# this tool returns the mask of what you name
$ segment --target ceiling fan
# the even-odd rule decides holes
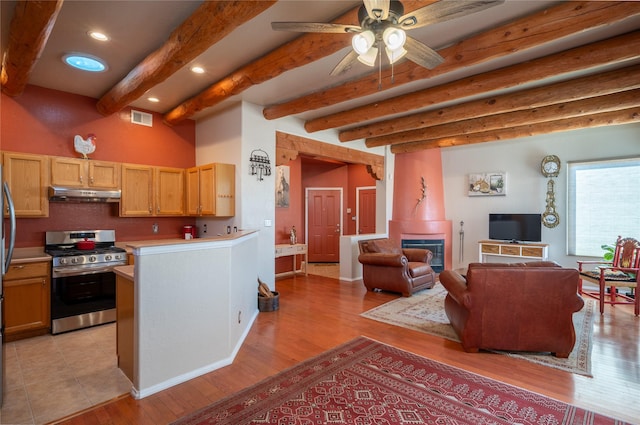
[[[358,14],[360,26],[328,23],[284,22],[272,22],[272,30],[303,32],[330,33],[353,33],[352,44],[353,49],[343,58],[331,72],[332,76],[340,75],[350,69],[356,60],[373,67],[379,57],[379,66],[382,67],[382,51],[384,50],[391,65],[404,57],[425,68],[433,69],[445,60],[436,51],[423,43],[407,35],[405,31],[460,17],[501,4],[505,0],[441,0],[418,9],[408,14],[404,14],[404,7],[399,0],[363,0],[363,4],[360,8]]]

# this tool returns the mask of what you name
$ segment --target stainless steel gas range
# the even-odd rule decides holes
[[[79,329],[115,321],[115,278],[114,267],[127,264],[126,250],[115,246],[115,230],[77,230],[75,231],[64,231],[46,232],[45,236],[46,242],[45,251],[53,257],[51,287],[51,329],[53,334]]]

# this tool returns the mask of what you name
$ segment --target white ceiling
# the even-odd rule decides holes
[[[30,84],[87,96],[98,99],[125,76],[149,54],[160,47],[174,30],[200,5],[200,1],[97,1],[66,0],[63,5],[45,49],[30,78]],[[195,75],[185,67],[147,93],[162,100],[157,104],[149,103],[145,97],[134,102],[132,106],[162,113],[167,112],[235,70],[299,35],[295,33],[272,31],[271,21],[296,21],[327,22],[361,4],[360,0],[321,1],[317,0],[281,0],[265,12],[236,29],[227,37],[210,48],[192,63],[203,66],[207,71],[202,75]],[[640,21],[636,18],[557,41],[536,49],[515,53],[504,58],[442,76],[396,87],[385,82],[383,91],[368,97],[301,114],[301,118],[307,119],[385,98],[519,62],[623,33],[640,27]],[[331,86],[372,70],[358,63],[347,75],[337,78],[328,75],[349,48],[340,52],[300,68],[286,72],[278,77],[251,88],[220,105],[200,112],[195,118],[206,116],[232,102],[242,99],[260,105],[274,104]],[[410,31],[411,36],[438,50],[477,33],[545,8],[559,2],[536,0],[507,0],[502,5],[458,19]],[[86,73],[69,68],[62,61],[62,56],[70,51],[88,53],[104,59],[110,68],[104,73]],[[1,45],[4,52],[15,1],[1,0]],[[109,43],[100,43],[88,37],[86,32],[93,28],[111,36]],[[348,35],[326,34],[326,37],[343,37]]]

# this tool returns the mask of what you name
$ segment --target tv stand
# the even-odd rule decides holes
[[[479,242],[479,262],[485,262],[485,256],[489,255],[494,256],[503,257],[520,258],[524,260],[546,260],[548,257],[548,244],[536,243],[519,243],[516,241],[507,241],[483,240]]]

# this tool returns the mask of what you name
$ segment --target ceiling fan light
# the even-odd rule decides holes
[[[373,67],[375,64],[377,58],[378,52],[378,48],[374,47],[372,47],[365,53],[358,56],[358,60],[362,63],[368,66]]]
[[[399,48],[395,50],[390,50],[389,48],[385,48],[386,53],[390,63],[393,64],[402,58],[407,54],[407,50],[402,47]]]
[[[370,50],[373,45],[375,41],[375,36],[372,31],[368,30],[357,34],[352,38],[352,44],[354,51],[360,55],[366,54]]]
[[[384,30],[382,38],[387,48],[394,51],[403,47],[406,41],[406,34],[404,30],[397,28],[393,27],[389,27]]]

